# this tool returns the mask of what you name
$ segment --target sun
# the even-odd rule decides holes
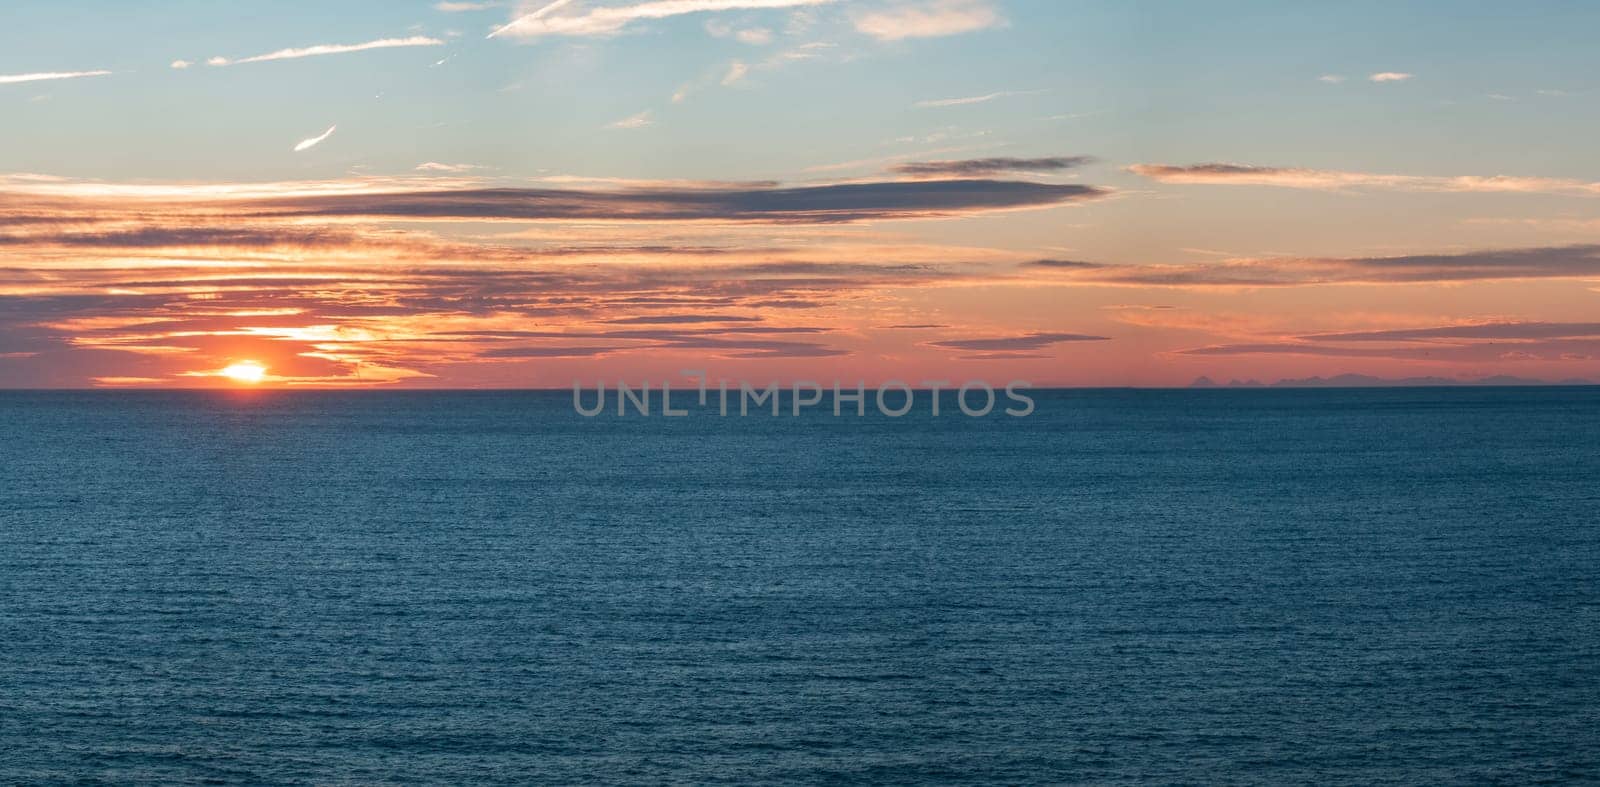
[[[248,360],[232,364],[221,370],[220,374],[236,382],[248,384],[258,384],[265,378],[267,369],[258,362]]]

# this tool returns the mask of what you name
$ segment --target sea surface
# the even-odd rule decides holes
[[[906,418],[806,416],[578,417],[569,393],[0,392],[0,783],[623,784],[1514,783],[1600,780],[1600,388],[1438,389],[1035,392],[1037,411],[1025,418],[916,412]]]

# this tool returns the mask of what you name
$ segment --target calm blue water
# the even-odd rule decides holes
[[[1035,416],[1016,418],[578,418],[566,393],[0,393],[0,782],[607,783],[1518,782],[1600,778],[1600,389],[1061,392],[1041,395]]]

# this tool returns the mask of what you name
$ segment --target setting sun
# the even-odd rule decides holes
[[[259,363],[254,361],[243,361],[229,366],[221,370],[221,375],[237,382],[251,384],[259,383],[264,379],[267,369]]]

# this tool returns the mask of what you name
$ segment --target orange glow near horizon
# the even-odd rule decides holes
[[[843,215],[816,213],[815,200],[857,200],[850,192],[822,192],[797,201],[791,191],[727,187],[720,221],[692,213],[718,191],[697,183],[640,194],[623,190],[463,190],[448,193],[412,182],[374,198],[363,190],[216,186],[152,194],[99,193],[106,185],[56,180],[49,195],[0,176],[0,221],[15,225],[0,241],[17,262],[0,273],[0,386],[182,387],[197,383],[238,387],[565,387],[576,379],[663,380],[686,368],[749,381],[1026,380],[1035,385],[1180,386],[1200,378],[1265,382],[1351,373],[1377,377],[1475,380],[1497,375],[1551,381],[1600,378],[1600,329],[1592,318],[1600,244],[1553,245],[1502,224],[1464,251],[1422,242],[1409,254],[1314,238],[1303,243],[1318,253],[1212,251],[1150,234],[1131,244],[1106,200],[1038,205],[1031,211],[995,210],[980,190],[967,208],[908,215],[899,201],[908,188],[959,191],[965,182],[898,181],[862,187],[874,199]],[[1049,245],[1066,232],[1085,233],[1083,248]],[[775,217],[749,213],[773,204],[784,207]],[[1028,231],[1014,237],[995,228],[1001,222]]]

